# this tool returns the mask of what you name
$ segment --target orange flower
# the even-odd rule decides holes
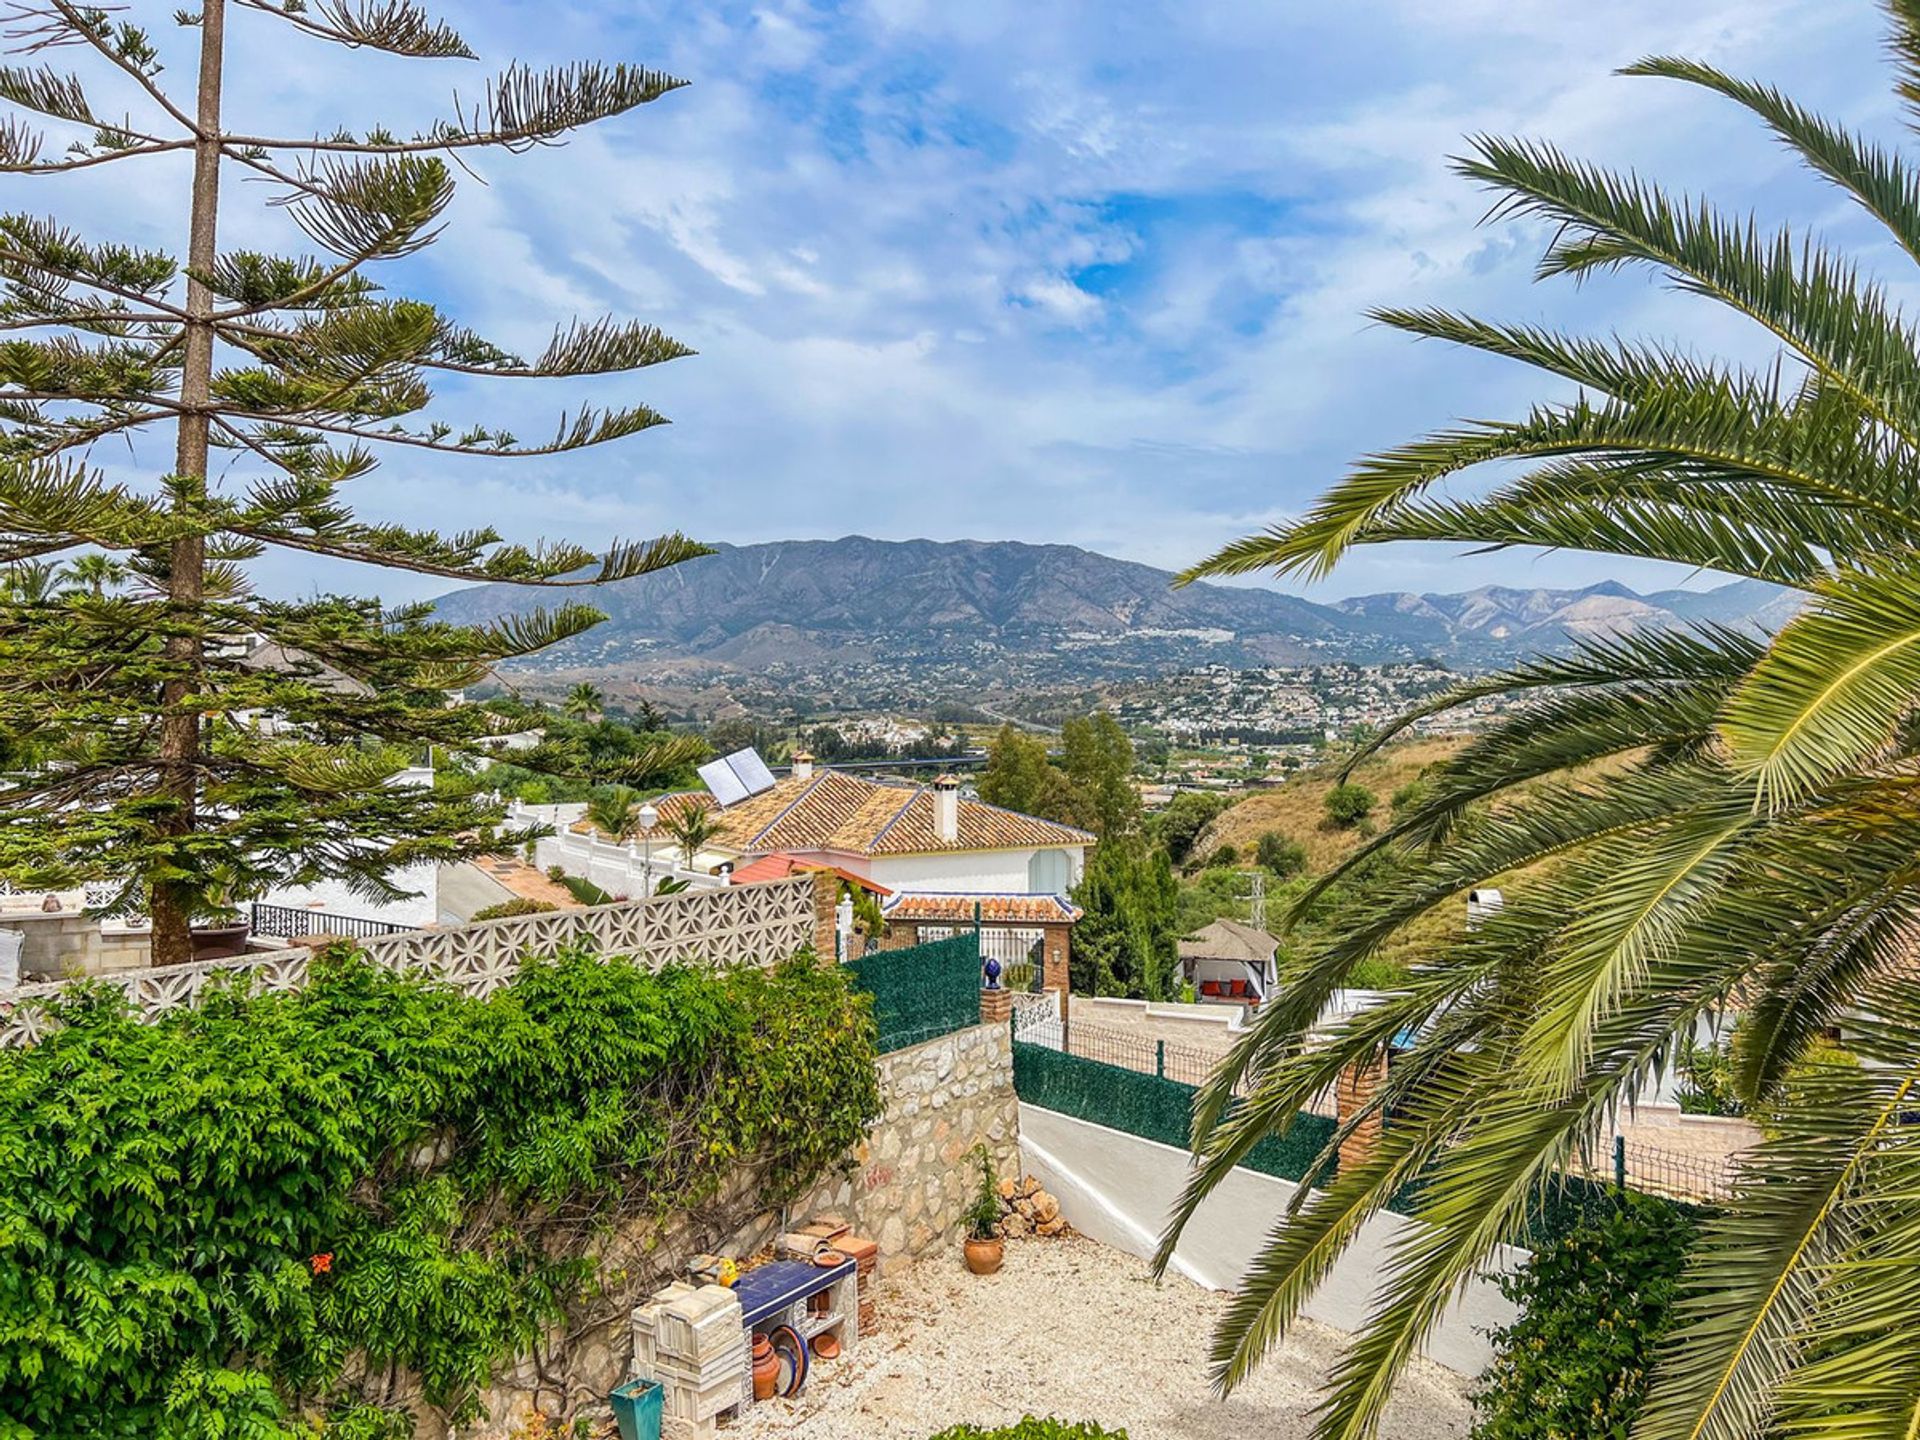
[[[310,1260],[312,1272],[315,1276],[330,1273],[332,1267],[333,1257],[333,1252],[321,1252],[313,1255]]]

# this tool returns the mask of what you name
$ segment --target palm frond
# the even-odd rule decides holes
[[[1764,657],[1729,702],[1721,728],[1736,765],[1754,777],[1765,804],[1784,804],[1835,776],[1885,745],[1912,708],[1912,697],[1920,686],[1920,572],[1906,559],[1895,559],[1878,571],[1844,571],[1815,590],[1813,604],[1784,627]]]

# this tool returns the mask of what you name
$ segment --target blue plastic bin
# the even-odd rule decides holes
[[[616,1387],[608,1396],[622,1440],[661,1440],[663,1397],[658,1381],[635,1379]]]

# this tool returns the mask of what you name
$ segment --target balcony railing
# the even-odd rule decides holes
[[[358,939],[368,939],[418,930],[420,926],[306,908],[282,906],[255,902],[251,907],[251,929],[254,934],[295,940],[318,935]]]

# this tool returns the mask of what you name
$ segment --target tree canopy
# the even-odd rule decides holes
[[[0,171],[27,178],[158,160],[141,206],[172,206],[186,245],[180,255],[18,211],[0,221],[0,564],[13,572],[0,595],[1,876],[34,888],[105,879],[119,888],[108,909],[151,913],[157,962],[189,958],[188,922],[207,907],[214,873],[223,892],[332,878],[384,895],[393,867],[502,849],[519,841],[478,798],[388,784],[422,747],[471,748],[494,732],[489,711],[447,702],[498,664],[579,634],[602,617],[578,602],[475,627],[440,623],[428,608],[339,595],[275,601],[252,589],[248,563],[276,550],[443,578],[570,588],[647,574],[703,551],[677,533],[592,551],[575,543],[510,543],[485,523],[447,532],[358,519],[347,497],[394,448],[422,456],[549,456],[613,442],[663,422],[645,403],[572,407],[546,436],[524,438],[489,420],[443,417],[434,406],[433,382],[610,376],[691,353],[650,324],[611,316],[565,321],[539,349],[519,354],[399,289],[408,260],[441,234],[457,180],[487,149],[530,150],[665,97],[683,82],[645,66],[593,61],[541,71],[510,63],[414,134],[370,124],[326,134],[275,134],[271,117],[233,118],[222,103],[231,24],[275,32],[288,47],[327,42],[430,64],[472,65],[465,40],[410,2],[289,6],[218,0],[172,15],[179,43],[118,14],[53,0],[21,0],[0,22],[14,55],[79,57],[85,74],[34,62],[0,65]],[[240,244],[221,235],[222,187],[236,176],[271,207]],[[109,477],[91,458],[104,440],[129,446],[146,483]],[[686,755],[671,743],[606,777],[637,781]],[[44,565],[69,554],[74,585],[49,587]],[[278,226],[291,248],[250,248]],[[487,283],[517,283],[505,261]]]
[[[1376,1310],[1337,1368],[1315,1424],[1322,1440],[1373,1436],[1397,1378],[1456,1293],[1675,1056],[1703,1016],[1744,1008],[1733,1083],[1743,1104],[1770,1117],[1766,1140],[1740,1156],[1734,1199],[1701,1224],[1633,1431],[1638,1440],[1729,1440],[1909,1434],[1920,1408],[1920,1253],[1913,1177],[1920,1172],[1920,981],[1912,962],[1920,911],[1920,735],[1913,724],[1920,660],[1920,338],[1893,295],[1821,241],[1569,156],[1546,142],[1478,137],[1459,169],[1492,193],[1494,216],[1543,222],[1543,278],[1641,269],[1772,337],[1778,351],[1755,366],[1710,356],[1718,328],[1686,341],[1574,336],[1427,308],[1379,312],[1401,330],[1532,365],[1555,394],[1515,418],[1460,426],[1374,453],[1297,520],[1232,544],[1192,572],[1323,575],[1358,546],[1411,540],[1562,549],[1653,559],[1767,581],[1798,592],[1800,611],[1771,637],[1718,626],[1606,636],[1463,685],[1417,712],[1430,715],[1483,695],[1525,698],[1434,773],[1348,865],[1298,896],[1294,912],[1383,853],[1404,863],[1396,883],[1305,959],[1198,1099],[1193,1133],[1199,1161],[1161,1252],[1243,1154],[1350,1067],[1397,1048],[1386,1080],[1352,1123],[1387,1122],[1363,1163],[1338,1163],[1331,1145],[1228,1311],[1212,1352],[1218,1383],[1235,1386],[1283,1333],[1358,1229],[1418,1177],[1409,1206],[1420,1223],[1384,1266]],[[1627,72],[1697,86],[1745,108],[1892,241],[1881,257],[1920,259],[1920,176],[1908,154],[1816,116],[1777,90],[1684,58],[1654,57]],[[1385,1003],[1315,1034],[1329,996],[1394,944],[1406,947],[1412,970]],[[1890,3],[1896,97],[1908,124],[1920,123],[1920,2]],[[1467,933],[1420,929],[1489,880],[1506,891],[1505,908]],[[1834,1026],[1861,1063],[1823,1063],[1818,1050]],[[1445,482],[1491,462],[1498,468],[1463,495]]]

